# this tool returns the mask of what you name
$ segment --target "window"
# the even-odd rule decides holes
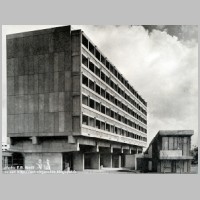
[[[101,90],[101,96],[105,98],[105,91],[102,87]]]
[[[83,104],[88,106],[88,97],[84,95],[82,95],[82,102]]]
[[[106,68],[109,69],[109,67],[110,63],[106,60]]]
[[[97,92],[100,96],[100,88],[96,83],[96,94]]]
[[[100,103],[96,102],[96,110],[99,111],[100,111]]]
[[[100,121],[96,119],[96,128],[100,129]]]
[[[89,68],[94,74],[95,68],[95,67],[93,63],[91,62],[89,62]]]
[[[89,41],[89,50],[94,56],[94,50],[95,52],[94,47]]]
[[[88,116],[84,115],[82,117],[82,124],[87,125],[88,125]]]
[[[90,117],[89,118],[89,126],[94,127],[95,127],[95,122],[94,118]]]
[[[94,82],[90,80],[89,81],[89,88],[94,91]]]
[[[110,79],[107,75],[106,77],[106,82],[109,86],[110,82]]]
[[[103,105],[101,105],[101,113],[105,114],[105,106]]]
[[[86,58],[83,54],[82,57],[82,62],[87,68],[88,66],[88,58]]]
[[[111,115],[110,115],[113,119],[114,117],[114,111],[111,110]]]
[[[117,129],[119,128],[115,127],[115,132],[117,135]]]
[[[95,107],[95,101],[92,99],[90,99],[90,103],[89,106],[94,109]]]
[[[95,55],[98,60],[100,61],[100,53],[96,48],[95,54],[97,55]]]
[[[100,76],[100,70],[96,65],[95,69],[95,73],[99,78]]]
[[[110,108],[106,108],[106,115],[110,116],[110,110],[111,112]]]
[[[105,122],[101,122],[101,129],[104,130],[105,130]]]
[[[105,66],[105,58],[102,54],[101,56],[101,64],[102,62]]]
[[[110,132],[110,125],[108,124],[106,124],[106,131]]]
[[[102,71],[101,74],[101,78],[105,83],[105,75]]]
[[[110,100],[110,95],[107,91],[106,93],[106,99],[109,100]]]
[[[88,78],[84,75],[82,75],[82,83],[88,87]]]
[[[114,133],[114,126],[112,124],[110,127],[110,132]]]
[[[87,38],[83,35],[82,36],[82,43],[87,49],[88,47],[88,42]]]

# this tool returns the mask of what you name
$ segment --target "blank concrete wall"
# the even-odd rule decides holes
[[[72,117],[72,84],[71,73],[72,69],[71,60],[71,30],[70,26],[36,31],[13,35],[7,36],[7,63],[8,107],[8,136],[24,136],[57,135],[71,135],[72,129]],[[63,127],[65,123],[67,126]]]

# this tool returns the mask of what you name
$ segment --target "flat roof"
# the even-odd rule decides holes
[[[163,136],[191,136],[195,133],[194,132],[193,130],[160,130],[158,133],[158,135]]]

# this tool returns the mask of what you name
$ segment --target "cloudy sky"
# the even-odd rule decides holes
[[[192,144],[197,146],[198,134],[198,26],[166,26],[162,25],[128,26],[100,26],[74,25],[72,29],[82,29],[85,33],[99,48],[104,54],[119,70],[129,81],[148,103],[148,144],[159,130],[190,129],[194,130],[194,135],[192,138]],[[3,42],[3,66],[2,70],[3,90],[3,141],[6,141],[6,82],[5,35],[7,34],[53,27],[55,25],[13,26],[3,26]]]

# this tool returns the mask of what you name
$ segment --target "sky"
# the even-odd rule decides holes
[[[82,29],[84,32],[102,52],[117,68],[146,101],[148,105],[147,109],[148,115],[147,119],[148,127],[148,145],[159,130],[180,130],[185,129],[194,130],[194,134],[192,137],[192,145],[198,145],[198,26],[181,25],[177,26],[153,25],[136,26],[132,25],[126,26],[119,26],[109,25],[105,26],[93,25],[72,25],[72,29]],[[5,142],[7,129],[6,124],[6,61],[5,36],[8,34],[54,27],[59,25],[4,25],[2,28],[2,54],[3,58],[2,73],[2,87],[3,95],[2,104],[3,112],[2,141]]]

